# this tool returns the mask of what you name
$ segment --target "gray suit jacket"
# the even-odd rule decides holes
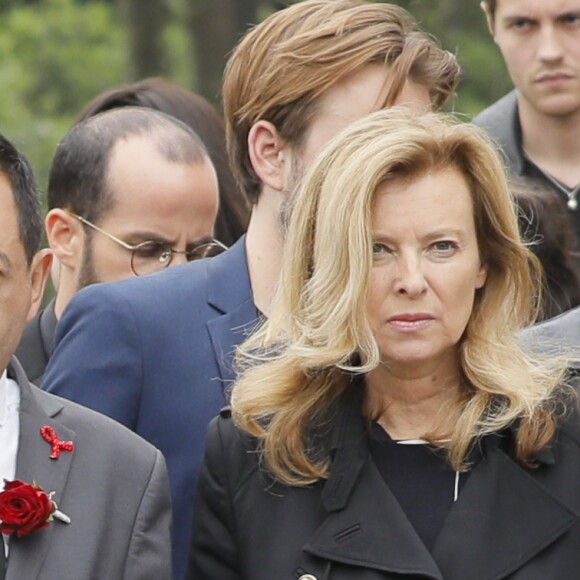
[[[21,392],[20,415],[20,431],[16,470],[16,478],[27,482],[36,482],[47,492],[53,491],[60,510],[72,519],[69,525],[55,519],[48,528],[21,538],[11,537],[6,580],[167,580],[171,579],[170,504],[167,478],[163,455],[152,446],[119,424],[95,412],[40,390],[29,384],[19,363],[14,358],[8,369],[9,376],[17,381]],[[73,441],[75,447],[72,453],[63,452],[58,459],[49,459],[50,445],[40,436],[40,428],[45,425],[52,427],[61,440]]]

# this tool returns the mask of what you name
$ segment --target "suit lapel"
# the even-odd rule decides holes
[[[473,469],[454,506],[450,513],[434,547],[433,554],[446,580],[463,580],[467,577],[485,580],[504,578],[525,564],[574,525],[578,519],[578,514],[564,505],[497,446],[497,437],[488,437],[484,443],[484,456]]]
[[[16,469],[16,478],[29,483],[35,481],[47,492],[55,491],[53,498],[65,514],[66,504],[65,490],[68,476],[74,453],[63,452],[59,458],[54,460],[49,458],[50,446],[40,435],[40,428],[45,425],[52,426],[60,439],[74,441],[75,433],[55,419],[63,408],[56,398],[45,398],[44,394],[29,385],[19,364],[14,362],[8,370],[19,384],[21,396],[20,409],[20,430]],[[10,548],[6,580],[34,580],[39,576],[43,562],[49,548],[54,529],[58,526],[67,525],[55,519],[48,529],[35,532],[22,538],[11,537]]]
[[[208,264],[208,303],[216,312],[216,316],[208,320],[207,326],[214,351],[215,360],[225,389],[235,377],[232,363],[235,347],[242,342],[255,326],[258,320],[259,314],[253,302],[245,249],[245,237],[243,237],[225,253],[211,260]]]
[[[228,387],[235,378],[233,362],[236,347],[243,342],[256,326],[259,320],[256,309],[251,299],[241,304],[233,310],[211,320],[207,323],[216,361],[224,389]]]

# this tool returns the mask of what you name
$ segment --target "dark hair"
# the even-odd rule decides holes
[[[510,185],[519,209],[518,216],[521,237],[541,262],[544,273],[544,288],[540,313],[541,320],[555,316],[580,304],[580,280],[577,269],[572,259],[572,252],[575,245],[575,233],[565,207],[556,193],[535,180],[523,177],[510,177]]]
[[[10,141],[0,134],[0,171],[7,176],[12,190],[18,215],[20,239],[24,249],[28,265],[30,265],[35,254],[38,250],[40,244],[43,228],[43,221],[38,189],[33,171],[29,162],[23,154],[16,149]]]
[[[199,163],[209,156],[199,137],[187,126],[176,119],[161,112],[140,108],[125,108],[117,110],[105,112],[90,118],[74,126],[58,145],[53,160],[49,177],[48,190],[48,208],[52,209],[57,207],[66,208],[92,221],[97,221],[113,202],[114,193],[108,186],[106,177],[110,154],[115,144],[120,140],[132,136],[151,135],[160,153],[168,160],[179,163]]]
[[[215,108],[202,97],[164,78],[154,77],[107,91],[98,96],[85,106],[77,118],[76,124],[103,111],[129,106],[149,108],[164,112],[178,119],[193,129],[204,143],[218,175],[220,205],[215,226],[216,237],[227,245],[234,243],[246,230],[249,217],[249,206],[245,198],[240,192],[231,171],[228,160],[225,142],[225,130],[223,120]]]
[[[494,18],[495,14],[497,6],[497,0],[484,0],[484,2],[487,6],[490,14]]]

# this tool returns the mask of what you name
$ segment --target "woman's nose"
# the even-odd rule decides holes
[[[414,298],[423,294],[427,290],[427,285],[421,261],[418,257],[401,257],[398,262],[397,267],[397,273],[395,283],[395,290],[397,294],[404,295]]]

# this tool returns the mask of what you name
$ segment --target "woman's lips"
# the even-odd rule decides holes
[[[388,319],[387,323],[394,328],[401,331],[412,331],[419,330],[429,325],[434,320],[434,316],[424,313],[419,313],[417,314],[404,314],[396,315]]]

